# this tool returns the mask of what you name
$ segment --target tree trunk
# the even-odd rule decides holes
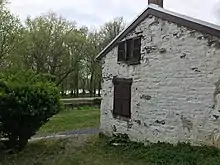
[[[61,95],[63,98],[64,94],[64,87],[65,86],[61,85]]]
[[[79,95],[79,89],[77,87],[76,92],[76,96],[78,99]]]
[[[96,95],[96,83],[94,83],[93,86],[93,94],[95,98]]]
[[[64,97],[65,95],[65,91],[63,90],[61,90],[61,96]]]
[[[101,96],[101,79],[99,82],[98,95],[100,98]]]
[[[74,95],[74,90],[71,89],[71,94],[70,94],[72,98]]]
[[[86,92],[85,93],[85,88],[83,88],[82,91],[82,95],[85,96]]]
[[[74,89],[74,99],[76,96],[76,89]]]
[[[77,72],[74,72],[74,89],[75,87],[74,92],[74,97],[77,97],[78,99],[79,95],[79,79],[78,81],[79,77],[79,71],[75,71]]]
[[[90,97],[92,97],[93,93],[93,81],[94,73],[92,71],[90,81],[90,92],[89,90],[90,94]]]

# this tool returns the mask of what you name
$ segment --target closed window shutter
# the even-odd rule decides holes
[[[126,46],[125,41],[122,42],[120,42],[118,46],[118,61],[125,61],[126,59],[126,53],[125,44]]]
[[[120,115],[122,111],[122,105],[123,107],[122,102],[123,104],[122,100],[123,96],[122,98],[122,87],[119,83],[115,83],[114,90],[114,104],[113,113],[116,115]]]
[[[131,80],[125,80],[119,79],[115,78],[117,79],[113,79],[114,85],[114,97],[113,114],[115,116],[119,116],[129,118],[131,117],[131,84],[132,84]]]
[[[140,38],[135,38],[134,41],[133,58],[133,61],[139,62],[141,58],[141,38],[139,37]]]
[[[132,60],[133,56],[133,50],[134,48],[133,39],[129,39],[128,41],[127,39],[126,51],[127,49],[127,56],[126,60],[128,61]]]
[[[131,117],[131,85],[129,84],[123,84],[123,89],[122,93],[123,91],[123,97],[122,95],[123,99],[122,108],[122,113],[121,111],[122,116],[129,118]]]

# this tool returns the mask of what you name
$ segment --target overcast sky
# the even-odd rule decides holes
[[[29,15],[33,17],[49,11],[53,11],[71,20],[75,20],[80,25],[85,25],[91,27],[96,26],[96,27],[113,18],[119,16],[123,16],[128,23],[134,19],[138,14],[146,8],[148,4],[147,0],[10,0],[10,8],[12,12],[20,16],[21,19],[23,20]],[[169,10],[204,20],[213,23],[217,23],[217,19],[220,24],[220,10],[219,13],[219,20],[217,17],[217,6],[220,6],[220,0],[164,0],[164,8],[169,9]]]

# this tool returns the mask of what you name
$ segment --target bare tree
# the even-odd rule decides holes
[[[102,49],[110,43],[120,32],[124,29],[126,24],[123,18],[124,17],[117,17],[112,20],[106,23],[102,26],[100,31],[101,37],[101,47]]]

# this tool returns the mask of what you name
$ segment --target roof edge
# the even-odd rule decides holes
[[[118,41],[122,40],[129,32],[139,25],[139,23],[145,19],[148,15],[152,15],[159,18],[178,24],[195,30],[215,36],[219,38],[220,38],[220,26],[198,19],[181,14],[170,11],[153,4],[149,4],[147,8],[137,16],[139,17],[136,18],[118,35],[100,52],[96,58],[97,60],[101,60],[111,49],[117,45]]]
[[[146,13],[146,12],[151,5],[152,7],[152,5],[157,7],[158,9],[159,7],[157,5],[149,4],[147,8],[142,11],[127,27],[114,38],[116,39],[114,39],[100,52],[96,58],[98,60],[99,60],[104,56],[102,55],[108,53],[108,51],[107,51],[110,46],[113,47],[110,45],[112,45],[118,40],[122,38],[124,38],[124,35],[122,34],[126,34],[125,35],[130,32],[130,30],[134,28],[135,26],[133,28],[132,24],[133,26],[135,22],[138,21],[141,16],[145,13]]]

